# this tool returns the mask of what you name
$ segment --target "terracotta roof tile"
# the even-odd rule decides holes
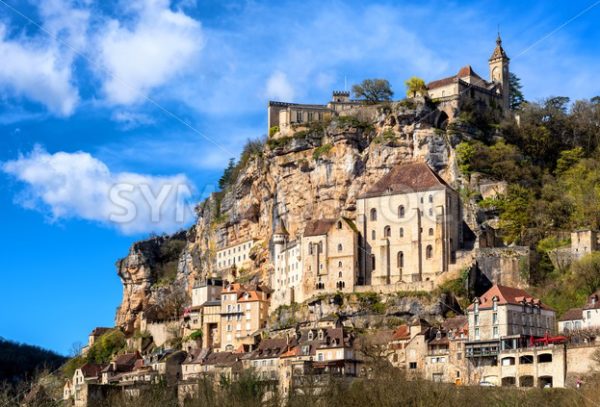
[[[540,300],[534,297],[522,289],[499,285],[494,285],[485,293],[479,298],[479,308],[492,308],[493,304],[493,298],[497,296],[498,300],[497,305],[503,305],[507,304],[520,305],[523,301],[530,304],[539,305],[541,308],[551,310],[551,308],[541,303]],[[471,310],[475,307],[472,303],[468,309]]]

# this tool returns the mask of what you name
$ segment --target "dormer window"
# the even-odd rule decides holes
[[[436,335],[436,339],[439,340],[441,339],[441,331],[437,331]]]
[[[309,331],[308,334],[308,340],[311,341],[314,339],[314,335],[312,331]]]
[[[478,313],[479,311],[479,303],[478,299],[475,299],[474,306],[474,313]]]
[[[321,340],[323,339],[324,335],[323,330],[319,330],[318,335],[318,339]]]
[[[493,299],[493,311],[497,311],[497,303],[498,299],[499,298],[495,297]]]

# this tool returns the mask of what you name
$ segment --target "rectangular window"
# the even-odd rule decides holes
[[[479,325],[479,315],[474,315],[474,325],[477,325],[475,326]]]
[[[412,369],[417,369],[417,363],[415,362],[410,362],[409,364],[409,368]]]
[[[499,332],[498,327],[493,327],[493,336],[494,338],[498,338],[499,334]]]
[[[496,325],[498,324],[498,315],[497,313],[493,313],[492,317],[493,316],[492,320],[493,318],[493,324]]]
[[[480,339],[480,332],[479,328],[475,328],[475,339],[478,340]]]

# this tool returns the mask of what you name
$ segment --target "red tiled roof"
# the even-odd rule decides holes
[[[413,163],[396,165],[385,175],[369,190],[358,198],[363,198],[379,196],[386,194],[409,193],[422,191],[435,190],[446,188],[450,188],[448,184],[434,171],[425,163],[418,163]]]
[[[469,64],[459,69],[457,74],[452,76],[433,81],[426,85],[428,89],[433,89],[448,85],[454,82],[458,81],[458,79],[463,78],[468,76],[472,76],[481,80],[483,80],[472,68]]]
[[[410,329],[408,325],[401,325],[393,332],[392,339],[395,340],[401,340],[410,339]]]
[[[539,299],[534,297],[525,291],[517,288],[499,285],[495,285],[491,288],[479,298],[479,308],[492,308],[493,304],[493,298],[497,296],[498,300],[497,305],[503,305],[507,304],[520,305],[524,302],[539,306],[544,309],[551,309],[551,308],[543,304]],[[475,307],[472,303],[468,309],[471,310]]]
[[[581,308],[574,308],[566,311],[559,319],[559,321],[564,321],[581,320],[582,318],[583,309]]]

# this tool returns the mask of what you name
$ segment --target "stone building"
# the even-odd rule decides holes
[[[233,283],[226,286],[221,293],[221,303],[220,328],[221,332],[220,349],[224,351],[233,351],[245,346],[251,347],[255,344],[257,331],[266,327],[270,297],[270,290],[259,286],[253,287],[247,287],[237,283]]]
[[[303,267],[301,247],[301,243],[300,239],[290,241],[288,233],[280,220],[272,236],[272,243],[273,251],[272,255],[273,271],[271,275],[271,288],[274,290],[270,306],[274,309],[281,305],[288,305],[294,302],[300,302],[304,301]]]
[[[393,333],[388,346],[390,353],[389,359],[393,366],[404,369],[410,378],[419,378],[424,376],[425,372],[425,357],[427,353],[427,343],[431,325],[424,320],[417,318],[407,324],[400,325]]]
[[[303,235],[301,246],[305,280],[305,296],[327,292],[353,292],[358,266],[358,231],[355,225],[351,220],[341,217],[336,219],[322,219],[309,222],[306,226]]]
[[[598,233],[595,231],[587,229],[582,230],[578,230],[571,233],[571,252],[572,260],[578,260],[584,256],[594,251],[598,251]]]
[[[563,332],[566,333],[575,331],[596,329],[600,328],[600,290],[587,297],[589,298],[586,303],[582,308],[574,308],[567,311],[560,319],[558,323],[559,332]]]
[[[357,199],[357,226],[362,238],[360,243],[361,259],[360,271],[358,279],[359,284],[376,286],[400,283],[417,283],[425,281],[432,281],[440,274],[448,271],[462,240],[461,227],[461,211],[459,195],[434,171],[425,163],[399,164],[393,168],[370,189]]]
[[[471,382],[485,381],[497,385],[527,387],[539,386],[564,387],[566,373],[566,349],[564,344],[547,339],[555,332],[555,312],[540,301],[523,290],[515,288],[496,285],[474,301],[467,311],[469,324],[469,340],[465,345],[466,354],[469,364],[469,378]]]
[[[495,48],[488,62],[489,66],[489,80],[484,79],[472,70],[470,65],[461,68],[456,75],[427,83],[428,96],[438,102],[441,109],[451,118],[456,116],[463,102],[469,101],[489,107],[499,107],[506,111],[510,108],[509,103],[510,98],[509,75],[509,59],[502,46],[502,40],[498,34]]]
[[[256,241],[252,239],[244,241],[236,243],[220,249],[216,251],[215,262],[215,270],[220,271],[229,269],[234,267],[238,269],[250,267],[250,252]]]
[[[299,126],[309,124],[313,122],[326,120],[336,115],[340,112],[361,104],[359,101],[354,101],[350,99],[350,92],[344,91],[334,91],[332,95],[331,101],[326,104],[304,104],[270,101],[268,103],[268,125],[269,129],[277,127],[284,131],[288,128],[293,125]]]
[[[428,336],[427,349],[427,353],[425,363],[425,379],[436,382],[453,383],[459,385],[464,383],[467,373],[465,360],[464,345],[468,338],[468,325],[466,316],[458,316],[444,321],[441,327],[431,328]]]
[[[314,294],[329,292],[352,292],[355,284],[358,266],[358,235],[356,227],[351,220],[342,217],[335,219],[321,219],[308,222],[301,237],[290,242],[288,233],[283,226],[278,225],[272,237],[273,247],[273,260],[274,270],[271,276],[271,286],[274,290],[272,307],[276,309],[280,305],[304,301]]]
[[[195,284],[192,290],[192,306],[184,310],[184,329],[186,327],[185,336],[200,329],[202,333],[202,347],[219,347],[221,337],[219,327],[221,316],[221,294],[223,287],[223,280],[216,278],[209,278]]]

